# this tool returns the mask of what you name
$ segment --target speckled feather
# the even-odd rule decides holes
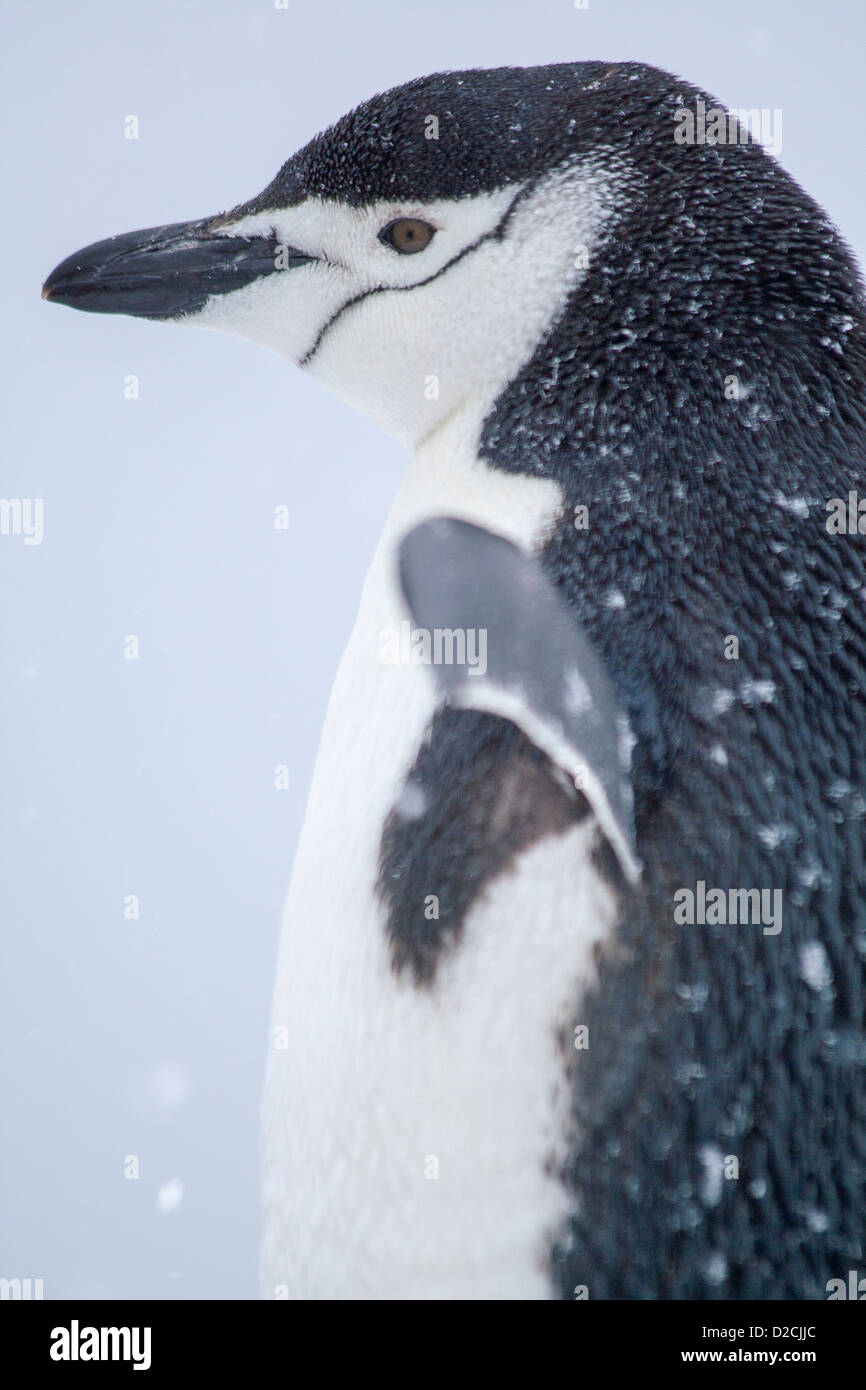
[[[530,67],[441,73],[418,79],[375,97],[348,113],[286,162],[274,180],[246,209],[250,212],[293,205],[311,194],[359,205],[383,199],[407,198],[423,202],[490,191],[549,171],[551,148],[562,148],[562,155],[598,144],[588,128],[576,129],[587,87],[614,72],[652,73],[651,68],[596,62]],[[435,115],[439,123],[437,139],[423,138],[426,116]],[[568,124],[573,105],[575,126]],[[569,148],[563,148],[563,133],[567,135]]]

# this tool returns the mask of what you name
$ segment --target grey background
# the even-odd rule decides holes
[[[295,147],[372,92],[435,69],[595,58],[640,59],[683,73],[733,106],[783,108],[782,162],[829,211],[862,258],[866,240],[861,101],[866,12],[860,0],[758,0],[720,5],[601,0],[578,12],[571,0],[456,0],[274,5],[274,0],[81,0],[75,5],[10,6],[1,23],[6,137],[2,144],[3,451],[0,496],[45,498],[43,545],[1,536],[2,632],[2,1096],[0,1276],[44,1278],[45,1297],[255,1297],[258,1110],[272,971],[280,916],[330,682],[352,621],[363,574],[405,460],[400,448],[281,359],[240,340],[169,326],[83,315],[40,303],[39,285],[57,261],[89,242],[120,231],[215,213],[259,191]],[[123,660],[123,637],[140,636],[141,660]],[[289,505],[290,531],[273,530],[274,505]],[[141,920],[124,920],[124,896],[140,895]],[[289,766],[290,790],[274,790],[274,765]],[[141,399],[124,400],[124,377],[139,376]],[[140,140],[124,139],[123,118],[140,117]],[[140,1179],[124,1180],[124,1157],[139,1157]]]

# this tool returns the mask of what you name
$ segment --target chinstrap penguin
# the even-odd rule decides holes
[[[676,113],[709,95],[666,73],[634,63],[583,63],[432,75],[367,101],[290,159],[262,195],[220,216],[111,238],[66,259],[46,281],[45,297],[89,310],[180,320],[241,334],[285,354],[409,445],[413,455],[364,587],[357,624],[336,678],[285,911],[264,1097],[264,1293],[297,1298],[817,1298],[866,1257],[866,862],[866,568],[863,536],[828,530],[827,502],[866,489],[866,354],[862,284],[848,249],[819,207],[753,142],[679,144]],[[487,666],[383,659],[383,641],[410,620],[413,632],[485,632]],[[685,922],[676,906],[716,890],[781,893],[780,926],[703,911]]]

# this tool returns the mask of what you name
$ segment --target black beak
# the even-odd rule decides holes
[[[91,245],[65,259],[50,274],[42,289],[43,298],[87,311],[126,314],[159,320],[191,313],[203,307],[209,297],[235,291],[266,275],[298,266],[315,259],[272,238],[225,236],[208,220],[156,227],[117,236]]]

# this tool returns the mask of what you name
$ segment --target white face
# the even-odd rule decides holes
[[[515,184],[487,194],[429,203],[382,202],[362,207],[312,197],[294,206],[219,223],[220,235],[275,237],[279,243],[317,258],[306,265],[267,275],[238,291],[214,297],[188,321],[242,335],[288,356],[403,441],[416,447],[470,395],[494,399],[557,317],[583,273],[615,204],[615,184],[592,169],[572,164],[528,188]],[[416,219],[434,229],[425,247],[407,254],[382,240],[379,232],[400,219]]]

